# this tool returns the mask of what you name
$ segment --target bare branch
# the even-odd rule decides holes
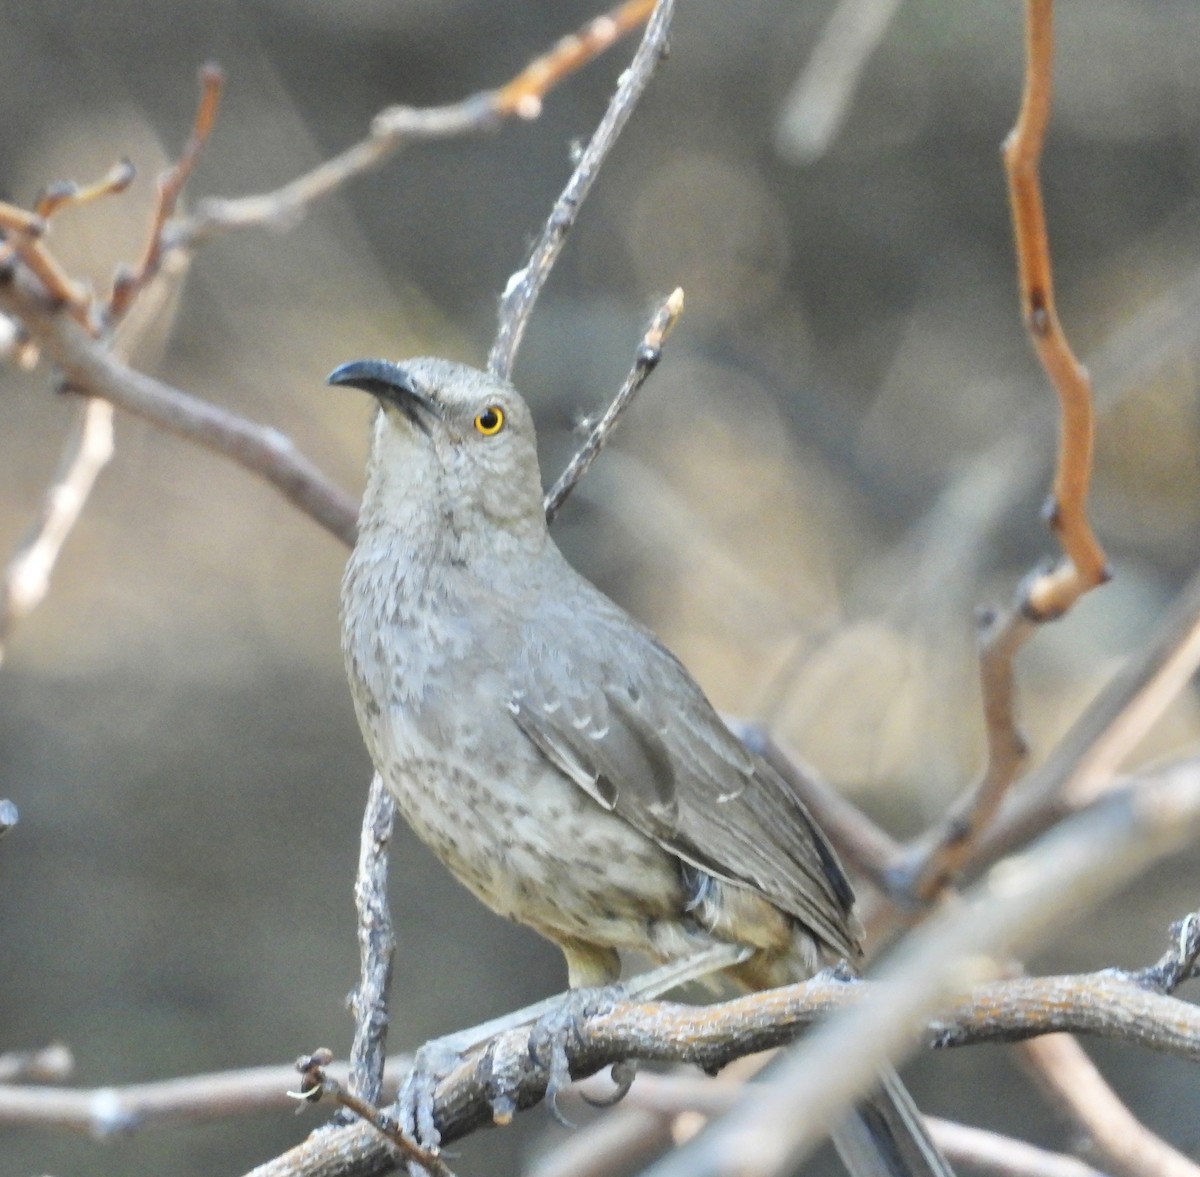
[[[1035,624],[1061,617],[1083,593],[1105,582],[1110,575],[1104,553],[1091,530],[1086,508],[1094,450],[1094,409],[1090,378],[1072,353],[1056,313],[1048,239],[1040,190],[1039,165],[1050,113],[1053,57],[1053,0],[1026,0],[1026,67],[1024,91],[1017,121],[1004,146],[1018,265],[1022,312],[1036,351],[1060,401],[1060,431],[1050,521],[1065,553],[1057,568],[1032,572],[1021,584],[1016,607],[1004,618],[990,616],[981,665],[988,757],[983,776],[952,809],[940,826],[915,842],[892,876],[893,893],[929,900],[939,893],[972,857],[979,839],[992,824],[1020,771],[1027,753],[1014,716],[1012,660]]]
[[[13,626],[41,603],[49,590],[50,576],[67,539],[78,522],[98,476],[113,457],[113,404],[95,397],[83,405],[66,439],[58,473],[44,498],[41,513],[10,560],[0,591],[0,664]],[[162,311],[167,302],[164,282],[153,283],[162,270],[161,227],[173,210],[214,121],[221,88],[220,74],[209,66],[202,76],[203,90],[190,139],[176,165],[167,172],[160,183],[159,202],[142,265],[115,281],[112,296],[104,309],[89,305],[86,314],[73,315],[93,336],[105,335],[105,343],[116,357],[127,358],[137,340]],[[135,175],[132,164],[122,159],[98,181],[85,187],[71,182],[52,185],[39,198],[29,224],[39,220],[44,228],[57,213],[125,191]],[[19,321],[24,342],[30,341],[29,324],[23,319]],[[33,266],[33,272],[45,286],[48,270]],[[14,252],[28,264],[31,254],[19,248]],[[43,261],[54,262],[43,249]],[[53,298],[55,286],[46,287]]]
[[[548,91],[589,62],[646,19],[651,7],[649,0],[629,0],[611,12],[590,22],[579,32],[565,38],[498,89],[479,92],[450,105],[424,108],[397,106],[386,109],[373,119],[368,137],[272,192],[238,198],[210,198],[200,202],[193,216],[175,219],[166,226],[163,236],[166,248],[190,250],[220,232],[255,226],[292,227],[303,217],[309,206],[342,187],[353,178],[374,169],[411,144],[493,130],[509,117],[536,118]]]
[[[159,178],[157,203],[142,258],[133,269],[119,271],[113,285],[108,308],[110,317],[115,320],[122,318],[131,304],[161,270],[164,254],[164,233],[167,223],[174,215],[178,201],[214,126],[224,87],[224,75],[216,65],[209,63],[200,72],[201,95],[188,141],[176,162]]]
[[[1036,352],[1060,400],[1061,425],[1050,522],[1064,549],[1066,560],[1056,569],[1031,578],[1026,590],[1026,608],[1035,619],[1051,619],[1062,615],[1082,593],[1105,582],[1110,575],[1105,554],[1091,530],[1086,510],[1094,446],[1093,401],[1089,377],[1072,352],[1057,316],[1043,204],[1040,191],[1039,164],[1050,114],[1053,52],[1053,0],[1026,0],[1026,78],[1019,118],[1004,147],[1018,262],[1022,312]]]
[[[1066,814],[1085,805],[1113,786],[1115,771],[1131,749],[1186,686],[1200,659],[1200,574],[1196,575],[1180,592],[1149,642],[1120,669],[1051,751],[1045,760],[1024,779],[1020,790],[995,827],[986,833],[976,853],[976,862],[991,863],[1011,848],[1046,830]]]
[[[886,875],[889,895],[901,901],[931,902],[945,889],[972,858],[980,838],[990,828],[1025,763],[1028,749],[1017,724],[1013,659],[1033,631],[1033,623],[1017,605],[1005,615],[984,609],[978,617],[979,635],[980,677],[987,747],[985,767],[977,783],[967,790],[935,826],[918,838],[898,858]]]
[[[620,1059],[636,1057],[718,1068],[739,1057],[790,1042],[799,1030],[833,1013],[891,999],[883,983],[848,982],[828,971],[806,982],[707,1006],[629,1002],[588,1018],[570,1051],[573,1074],[590,1074]],[[1108,970],[1098,973],[998,981],[980,984],[957,996],[918,1036],[931,1046],[943,1048],[1011,1041],[1066,1031],[1102,1036],[1200,1061],[1200,1007],[1145,988],[1134,976]],[[56,1125],[100,1134],[134,1130],[170,1120],[199,1121],[287,1106],[286,1089],[295,1084],[295,1068],[279,1066],[196,1076],[119,1088],[77,1089],[0,1086],[0,1124]],[[472,1056],[439,1086],[435,1110],[446,1141],[457,1138],[490,1117],[488,1097],[509,1066],[517,1068],[520,1106],[528,1106],[539,1098],[547,1076],[528,1056],[526,1028],[502,1035],[489,1049]],[[671,1099],[714,1115],[724,1110],[729,1099],[721,1085],[697,1078],[681,1078]],[[392,1094],[411,1060],[406,1056],[390,1057],[384,1093]],[[355,1135],[357,1124],[321,1135],[340,1146]],[[322,1063],[324,1072],[341,1085],[348,1075],[345,1065]],[[292,1152],[311,1152],[311,1140]]]
[[[646,1163],[665,1152],[679,1133],[680,1117],[691,1116],[703,1123],[726,1113],[738,1099],[743,1083],[726,1083],[731,1066],[715,1081],[681,1070],[665,1075],[641,1072],[618,1111],[590,1122],[539,1159],[529,1177],[605,1177],[615,1171],[631,1171],[637,1162]],[[1002,1177],[1106,1177],[1075,1157],[1045,1150],[1013,1137],[934,1117],[925,1117],[932,1136],[952,1164],[963,1165]],[[694,1124],[685,1125],[690,1137]]]
[[[44,352],[60,368],[72,389],[109,400],[113,405],[228,458],[273,484],[291,503],[344,542],[352,545],[356,530],[356,503],[298,451],[285,435],[185,393],[123,364],[94,341],[74,322],[56,311],[20,270],[7,282],[0,281],[0,308],[22,321]]]
[[[124,192],[136,177],[136,170],[129,159],[121,159],[112,165],[102,178],[88,185],[80,185],[72,181],[59,182],[50,185],[39,196],[34,207],[34,215],[48,221],[51,217],[68,208],[80,207],[101,199]]]
[[[417,1165],[437,1177],[454,1177],[437,1153],[421,1146],[388,1120],[373,1104],[345,1091],[340,1083],[328,1074],[326,1069],[332,1061],[332,1053],[325,1048],[297,1060],[296,1067],[301,1073],[302,1079],[299,1091],[287,1094],[304,1102],[315,1103],[329,1098],[369,1125],[396,1149],[399,1161]]]
[[[549,492],[545,495],[544,506],[547,521],[552,522],[568,496],[586,474],[592,463],[608,441],[620,418],[661,359],[663,344],[683,310],[684,295],[681,288],[676,288],[656,310],[640,342],[632,369],[618,392],[604,413],[591,429],[589,436],[564,469]]]
[[[622,76],[612,100],[549,217],[525,267],[513,275],[501,299],[498,329],[488,359],[488,371],[505,379],[510,378],[517,353],[532,309],[605,159],[620,134],[665,53],[675,0],[658,0],[633,61]]]
[[[379,1103],[383,1082],[388,1024],[388,999],[396,942],[387,899],[388,850],[393,830],[395,809],[391,795],[379,774],[374,774],[363,819],[355,890],[360,958],[360,980],[351,997],[351,1007],[356,1026],[351,1052],[350,1091],[369,1104]]]

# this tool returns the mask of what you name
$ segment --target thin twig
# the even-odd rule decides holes
[[[75,1064],[71,1051],[63,1043],[53,1043],[40,1049],[0,1053],[0,1084],[35,1082],[43,1083],[64,1081],[73,1073]]]
[[[387,899],[388,849],[393,830],[395,806],[380,774],[375,774],[371,783],[361,831],[359,860],[354,892],[357,915],[360,958],[360,979],[350,999],[355,1023],[355,1034],[350,1057],[350,1091],[370,1104],[378,1104],[382,1092],[388,1024],[388,997],[396,943]]]
[[[209,198],[200,202],[192,216],[173,219],[163,230],[165,248],[191,250],[218,233],[255,226],[294,227],[312,204],[345,186],[352,179],[378,167],[408,145],[493,130],[509,117],[534,118],[540,113],[542,101],[549,90],[591,61],[647,18],[651,5],[645,0],[630,0],[562,40],[497,89],[478,92],[450,105],[424,108],[393,106],[376,115],[367,137],[274,191],[238,198]]]
[[[1090,527],[1086,507],[1094,451],[1094,411],[1090,379],[1070,349],[1056,312],[1046,223],[1040,189],[1039,167],[1051,106],[1053,53],[1053,0],[1026,0],[1026,70],[1021,106],[1015,126],[1004,145],[1018,267],[1022,313],[1036,351],[1059,399],[1060,425],[1050,522],[1065,555],[1056,568],[1032,572],[1019,587],[1017,604],[1009,614],[992,618],[982,646],[981,673],[988,754],[983,774],[936,828],[914,842],[891,876],[891,894],[927,902],[941,892],[974,855],[979,839],[988,831],[1020,773],[1026,755],[1013,704],[1013,659],[1035,624],[1061,617],[1083,593],[1105,582],[1110,576],[1105,555]]]
[[[974,862],[984,864],[996,861],[1002,854],[1049,828],[1068,813],[1097,798],[1115,782],[1115,771],[1134,746],[1186,686],[1200,659],[1200,572],[1179,593],[1148,643],[1127,661],[1098,694],[1038,767],[1029,773],[994,827],[987,831],[977,849]]]
[[[1065,559],[1056,569],[1033,577],[1026,588],[1026,609],[1038,620],[1060,617],[1083,593],[1107,580],[1110,575],[1105,554],[1089,525],[1086,504],[1093,459],[1094,417],[1090,378],[1070,349],[1056,312],[1047,233],[1039,179],[1039,164],[1050,114],[1053,54],[1053,0],[1026,0],[1026,74],[1021,106],[1016,125],[1003,146],[1009,184],[1023,317],[1039,358],[1059,398],[1061,419],[1057,462],[1049,520],[1064,550]]]
[[[545,54],[534,61],[508,83],[495,92],[494,105],[496,112],[503,117],[514,114],[525,119],[535,118],[540,114],[542,101],[546,93],[569,75],[598,56],[618,40],[648,20],[655,6],[655,0],[627,0],[613,10],[590,21],[576,32],[563,38]]]
[[[1073,1156],[1043,1149],[1024,1141],[976,1127],[934,1117],[926,1117],[926,1122],[935,1141],[952,1164],[968,1166],[974,1171],[1001,1177],[1107,1177],[1107,1175]]]
[[[0,278],[10,273],[18,259],[35,275],[51,301],[63,309],[81,325],[91,332],[96,332],[91,312],[92,306],[89,292],[84,285],[73,280],[46,247],[43,238],[47,225],[46,219],[0,202]]]
[[[201,94],[188,140],[176,162],[160,176],[155,209],[142,257],[133,268],[120,270],[115,278],[108,305],[111,320],[119,320],[142,291],[160,272],[165,251],[164,234],[167,223],[174,216],[178,201],[214,126],[224,87],[224,75],[218,66],[209,62],[200,71]]]
[[[682,1069],[666,1075],[640,1072],[618,1111],[593,1121],[538,1159],[529,1177],[606,1177],[615,1170],[628,1171],[635,1167],[626,1160],[646,1162],[667,1151],[681,1116],[693,1116],[704,1122],[724,1114],[734,1105],[744,1083],[725,1083],[732,1066],[714,1081]],[[1049,1151],[1010,1136],[927,1115],[925,1121],[933,1138],[952,1165],[962,1165],[1001,1177],[1107,1177],[1073,1156]]]
[[[621,416],[630,405],[646,380],[661,360],[663,344],[683,310],[684,295],[681,288],[676,288],[656,310],[639,344],[633,366],[625,381],[604,413],[592,428],[586,440],[569,462],[545,497],[544,508],[547,522],[552,522],[569,495],[586,474],[595,459],[607,443]]]
[[[929,903],[939,896],[971,859],[982,836],[990,828],[1026,761],[1028,749],[1017,723],[1013,661],[1017,652],[1033,632],[1033,624],[1018,605],[1005,614],[983,609],[978,616],[980,681],[987,751],[984,769],[977,783],[965,791],[938,824],[912,842],[886,874],[889,896],[905,903]]]
[[[99,474],[114,456],[112,401],[93,397],[82,406],[64,444],[58,475],[44,497],[41,514],[9,561],[0,590],[0,664],[13,626],[40,604],[49,590],[50,577],[65,543],[80,518]],[[93,336],[100,334],[102,320],[108,349],[117,359],[127,359],[141,336],[168,303],[163,282],[150,286],[161,270],[161,228],[173,209],[212,126],[220,93],[220,75],[210,66],[202,76],[203,89],[190,139],[176,164],[160,181],[159,207],[151,229],[145,260],[123,285],[116,282],[110,302],[103,308],[89,307],[86,316],[75,316]],[[123,192],[134,178],[134,169],[127,159],[114,164],[99,181],[83,186],[70,182],[52,185],[39,197],[32,217],[46,226],[57,213]],[[18,320],[27,339],[30,327],[25,319]]]
[[[382,1138],[395,1147],[402,1161],[417,1165],[437,1177],[453,1177],[452,1172],[436,1153],[424,1148],[387,1119],[372,1103],[346,1091],[338,1081],[327,1073],[326,1069],[332,1061],[332,1053],[324,1048],[298,1060],[296,1066],[302,1077],[299,1091],[288,1093],[303,1102],[316,1103],[328,1098],[372,1127]]]
[[[62,181],[49,185],[39,196],[35,204],[34,215],[47,221],[52,217],[69,208],[77,208],[125,191],[133,181],[137,172],[130,160],[121,159],[114,163],[100,179],[84,186],[72,181]]]
[[[505,379],[510,379],[516,355],[535,303],[603,163],[641,97],[665,52],[675,0],[657,0],[642,40],[628,69],[624,72],[607,109],[549,217],[526,265],[512,276],[501,299],[497,334],[488,357],[488,371]]]

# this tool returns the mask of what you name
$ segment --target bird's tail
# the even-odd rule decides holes
[[[896,1072],[890,1068],[881,1074],[879,1085],[831,1134],[834,1145],[852,1177],[954,1177],[954,1172],[931,1137],[922,1115]]]

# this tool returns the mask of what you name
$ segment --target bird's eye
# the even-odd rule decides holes
[[[474,418],[474,426],[481,435],[488,437],[495,436],[503,427],[505,418],[503,410],[498,405],[490,405]]]

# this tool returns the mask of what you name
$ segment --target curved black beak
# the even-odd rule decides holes
[[[389,361],[374,359],[347,362],[335,369],[327,378],[327,384],[360,388],[381,401],[396,405],[415,426],[428,434],[428,427],[419,410],[438,418],[442,416],[440,408],[430,397],[419,389],[408,372],[402,366]]]

